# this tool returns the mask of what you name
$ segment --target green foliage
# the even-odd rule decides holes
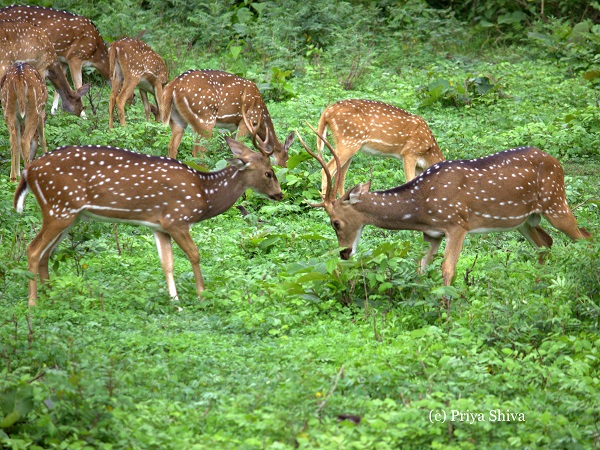
[[[419,104],[419,107],[428,107],[439,101],[444,105],[457,106],[470,105],[474,103],[490,103],[503,96],[502,89],[502,83],[490,75],[485,75],[475,76],[472,74],[468,74],[462,83],[444,79],[440,79],[433,81],[419,89],[422,100]]]
[[[0,386],[0,447],[13,449],[62,448],[379,448],[591,448],[598,442],[600,349],[600,120],[598,108],[596,1],[584,12],[579,1],[545,2],[547,23],[541,17],[540,2],[479,2],[472,17],[473,1],[441,2],[408,1],[294,2],[235,1],[198,3],[121,0],[111,3],[79,1],[52,4],[90,16],[107,40],[149,29],[143,37],[167,60],[171,77],[189,68],[219,68],[244,75],[262,87],[279,138],[297,128],[312,149],[316,142],[305,121],[315,125],[324,107],[343,98],[372,98],[418,113],[428,122],[447,159],[473,158],[519,145],[536,145],[558,158],[564,166],[567,196],[579,223],[597,238],[591,242],[573,242],[543,221],[555,242],[545,265],[537,264],[537,253],[517,232],[467,236],[452,287],[441,288],[440,254],[421,275],[417,264],[425,249],[420,234],[365,227],[356,257],[341,262],[335,236],[325,213],[306,204],[319,198],[321,167],[296,143],[291,147],[288,168],[274,168],[285,196],[283,202],[271,202],[249,191],[239,202],[249,214],[242,216],[236,207],[193,228],[207,288],[201,302],[196,298],[193,274],[184,253],[175,246],[175,274],[180,301],[170,301],[152,235],[146,228],[84,221],[75,226],[50,258],[51,282],[40,290],[39,306],[28,310],[26,247],[42,225],[38,207],[30,194],[21,215],[14,212],[6,127],[0,126]],[[171,136],[168,126],[145,122],[140,100],[127,108],[128,127],[107,130],[108,87],[89,71],[93,86],[86,98],[87,121],[61,113],[46,119],[48,148],[74,144],[113,145],[164,157]],[[385,189],[404,182],[401,161],[359,154],[354,157],[345,188],[372,177],[374,189]],[[202,143],[209,151],[192,158],[193,132],[185,133],[179,158],[202,171],[222,168],[230,154],[219,131]],[[484,420],[430,421],[434,413],[482,413]],[[515,420],[492,421],[492,414],[517,413]]]

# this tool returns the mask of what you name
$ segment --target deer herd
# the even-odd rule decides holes
[[[153,232],[170,297],[178,297],[173,275],[172,239],[182,248],[192,266],[199,298],[204,288],[197,248],[190,234],[191,225],[225,212],[249,187],[275,201],[284,198],[270,160],[285,168],[294,136],[322,168],[321,202],[313,207],[323,207],[337,236],[342,258],[347,260],[355,251],[365,224],[392,230],[418,230],[430,246],[419,267],[423,271],[436,253],[443,238],[447,239],[442,266],[443,285],[451,284],[466,234],[517,229],[536,249],[550,248],[553,239],[540,227],[541,216],[572,239],[591,239],[591,234],[577,224],[566,199],[563,170],[557,159],[534,147],[520,147],[472,160],[445,160],[433,134],[423,118],[379,101],[353,99],[340,101],[325,108],[314,131],[317,148],[311,149],[297,131],[289,134],[283,143],[278,139],[271,117],[256,85],[249,80],[218,70],[188,70],[169,82],[166,66],[162,58],[140,39],[124,38],[107,45],[90,19],[70,13],[42,7],[14,5],[0,9],[0,94],[12,152],[10,181],[20,180],[14,196],[14,208],[21,213],[28,191],[34,194],[43,216],[41,229],[28,248],[29,306],[37,304],[37,282],[49,279],[48,262],[52,251],[81,217],[147,226]],[[82,82],[82,66],[93,66],[111,85],[108,126],[112,129],[115,105],[121,126],[126,126],[125,107],[137,86],[148,122],[151,114],[172,130],[167,157],[158,157],[107,146],[64,146],[47,153],[44,135],[45,108],[48,95],[45,78],[56,88],[51,112],[57,110],[59,98],[66,113],[85,116],[82,99],[91,86]],[[195,134],[210,140],[215,126],[237,132],[234,138],[225,138],[233,156],[226,168],[215,172],[201,173],[176,160],[177,152],[188,123]],[[344,182],[352,158],[358,151],[401,159],[407,182],[389,190],[370,192],[371,181],[359,184],[345,193]],[[236,140],[249,134],[256,152]],[[326,163],[322,154],[326,146],[333,158]],[[68,67],[74,87],[69,85],[65,74]],[[195,142],[192,154],[205,150]],[[35,159],[38,143],[45,153]],[[148,102],[148,92],[155,98],[156,107]],[[26,166],[20,175],[20,158]]]

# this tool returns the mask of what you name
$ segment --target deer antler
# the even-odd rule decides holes
[[[263,115],[259,115],[257,125],[255,129],[251,122],[246,115],[246,89],[244,89],[242,100],[242,110],[241,110],[243,119],[247,127],[251,134],[252,141],[255,148],[263,154],[267,156],[271,156],[274,150],[267,152],[267,146],[269,139],[269,134],[268,129],[265,135],[266,136],[264,142],[257,134],[261,124],[262,116]]]
[[[321,194],[322,202],[318,204],[308,204],[313,207],[325,207],[326,203],[332,203],[335,201],[335,197],[340,180],[339,175],[338,177],[332,176],[320,152],[316,153],[312,152],[305,143],[297,130],[295,131],[302,145],[309,154],[319,162],[323,169],[326,177],[326,187],[325,195]],[[332,146],[325,138],[325,137],[316,130],[307,122],[307,124],[311,129],[327,146],[331,152],[335,161],[336,167],[336,174],[340,173],[341,166],[339,158]],[[332,177],[334,181],[332,184]]]

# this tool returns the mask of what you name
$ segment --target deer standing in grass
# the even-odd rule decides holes
[[[11,162],[10,181],[15,182],[20,174],[20,159],[23,158],[25,165],[35,158],[39,138],[44,153],[46,149],[46,143],[44,134],[45,106],[48,95],[45,81],[33,66],[26,63],[17,63],[10,67],[0,81],[0,96],[6,122],[9,133],[12,157]]]
[[[110,77],[108,51],[108,47],[101,37],[97,28],[89,19],[69,12],[44,7],[24,5],[12,5],[0,9],[0,20],[19,20],[27,22],[44,31],[48,37],[60,61],[69,66],[75,90],[79,90],[83,86],[82,77],[82,66],[93,66],[105,80],[109,81]],[[51,112],[54,114],[58,106],[58,93],[55,94]]]
[[[355,99],[349,99],[332,104],[323,111],[318,124],[318,133],[325,137],[329,128],[340,162],[338,190],[339,195],[344,194],[344,181],[352,159],[359,150],[371,154],[402,159],[406,180],[409,181],[426,168],[445,159],[429,127],[421,117],[391,105],[376,101]],[[327,164],[327,168],[334,176],[337,172],[335,162],[332,158]],[[326,192],[326,176],[323,170],[322,177],[322,193]],[[318,137],[316,146],[320,153],[323,149],[323,141]]]
[[[163,87],[168,81],[166,66],[162,58],[145,43],[137,39],[124,38],[112,43],[109,49],[110,70],[112,75],[112,89],[109,104],[109,128],[113,127],[114,108],[116,103],[119,119],[122,126],[126,126],[125,113],[125,104],[132,95],[137,85],[142,100],[147,121],[150,121],[151,107],[148,100],[147,93],[151,93],[155,98],[157,106],[155,114],[156,121],[160,119],[160,102],[162,101]]]
[[[242,117],[242,104],[248,104],[247,113],[249,121],[257,128],[257,135],[263,140],[269,141],[268,151],[272,151],[277,165],[286,167],[288,157],[288,150],[294,140],[294,132],[289,134],[282,146],[275,133],[271,117],[257,87],[253,82],[226,72],[214,70],[190,70],[180,75],[165,86],[163,95],[162,120],[164,124],[169,124],[172,132],[168,155],[172,158],[177,158],[177,151],[187,125],[190,124],[194,132],[207,139],[211,138],[213,127],[219,127],[237,131],[236,140],[250,133],[248,127]],[[205,150],[195,143],[193,154]],[[244,95],[248,101],[243,101]]]
[[[207,173],[197,171],[174,159],[147,155],[110,147],[96,146],[68,146],[46,153],[27,166],[15,193],[14,206],[17,211],[22,211],[27,192],[32,190],[41,209],[43,218],[42,227],[27,249],[28,269],[35,276],[29,280],[29,306],[37,305],[37,277],[43,282],[49,278],[48,261],[51,253],[80,217],[147,226],[153,231],[162,267],[165,274],[169,293],[173,299],[178,298],[173,275],[174,264],[171,237],[182,248],[191,263],[199,298],[204,287],[199,261],[199,252],[190,234],[191,225],[220,214],[229,209],[248,187],[275,200],[282,200],[282,192],[270,162],[271,152],[266,150],[268,142],[261,141],[254,131],[253,140],[259,154],[230,138],[225,138],[234,156],[229,162],[229,166],[219,171]]]
[[[371,225],[390,230],[414,230],[423,232],[423,238],[432,246],[420,263],[423,271],[436,253],[444,236],[447,242],[442,267],[443,285],[451,284],[465,237],[469,233],[484,233],[516,229],[536,248],[551,248],[552,238],[539,226],[542,215],[555,227],[573,239],[592,238],[591,234],[578,225],[567,203],[564,182],[564,172],[558,160],[534,147],[519,147],[484,157],[471,160],[444,161],[435,164],[413,180],[390,190],[370,192],[370,182],[358,185],[336,200],[335,196],[340,178],[334,178],[321,154],[312,152],[299,136],[300,141],[308,153],[318,160],[326,174],[326,189],[320,204],[312,206],[325,208],[338,239],[342,259],[347,259],[355,252],[364,226]],[[333,154],[336,167],[340,171],[341,162],[332,146],[320,135],[322,139]]]
[[[83,111],[83,104],[80,98],[85,95],[89,88],[89,83],[74,91],[70,88],[53,46],[45,32],[41,29],[22,21],[0,20],[0,78],[4,75],[10,66],[19,62],[26,62],[32,65],[43,78],[48,77],[62,101],[62,109],[66,112],[79,116]]]

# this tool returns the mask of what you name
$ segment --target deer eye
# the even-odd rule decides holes
[[[268,178],[273,178],[274,175],[273,174],[271,171],[267,171],[266,173],[265,171],[265,176]]]
[[[332,225],[334,229],[339,230],[341,225],[339,220],[334,220],[333,222],[332,220]]]

